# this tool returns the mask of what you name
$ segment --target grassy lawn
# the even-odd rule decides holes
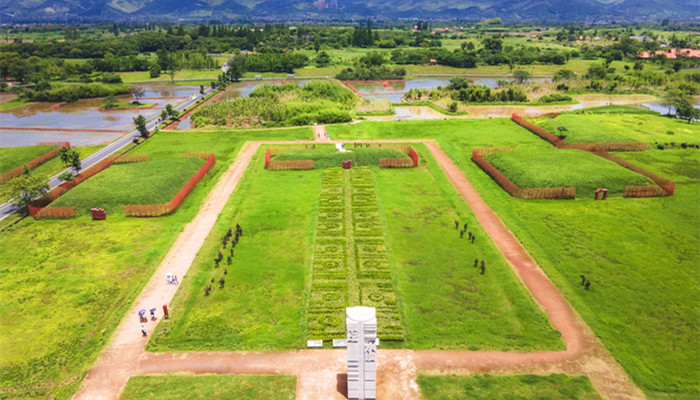
[[[541,399],[564,400],[572,399],[583,400],[597,400],[602,399],[595,390],[587,377],[583,376],[569,376],[561,374],[556,374],[544,376],[535,375],[496,376],[476,374],[468,376],[432,376],[420,375],[417,380],[424,399],[429,400],[454,400],[458,399],[487,400],[504,400],[508,399],[537,400]]]
[[[296,393],[296,380],[295,376],[277,375],[151,375],[131,377],[119,400],[222,400],[226,399],[247,400],[267,399],[272,400],[294,400]]]
[[[300,348],[305,346],[304,307],[305,284],[308,280],[313,217],[317,207],[322,171],[267,171],[261,165],[265,153],[261,149],[253,160],[244,177],[227,204],[197,257],[180,289],[170,305],[173,317],[159,323],[150,340],[149,351],[184,350],[238,350],[249,349],[262,350]],[[213,261],[221,247],[221,239],[229,228],[239,223],[245,232],[235,249],[231,266],[225,261],[216,269]],[[218,279],[224,276],[224,268],[228,269],[225,288],[219,290]],[[215,281],[210,296],[205,296],[204,290],[213,277]],[[221,252],[228,258],[231,245]]]
[[[343,160],[353,160],[353,166],[378,166],[381,158],[408,158],[408,156],[399,150],[387,148],[354,148],[350,143],[346,148],[352,152],[343,153],[339,152],[334,146],[331,148],[319,148],[312,150],[305,149],[284,151],[271,159],[281,161],[294,160],[314,160],[314,168],[319,169],[341,166]]]
[[[21,166],[30,161],[56,148],[56,146],[50,145],[37,145],[35,146],[12,147],[0,148],[0,173],[4,173]]]
[[[387,241],[393,255],[394,277],[407,338],[404,347],[423,349],[514,350],[521,351],[536,349],[564,349],[559,333],[552,328],[546,317],[532,300],[505,260],[482,229],[471,211],[448,180],[425,146],[418,144],[417,149],[422,159],[419,167],[406,169],[375,169],[378,193],[387,229]],[[473,245],[469,242],[467,232],[462,239],[454,225],[455,220],[460,221],[460,231],[464,223],[468,223],[468,231],[477,236]],[[486,274],[480,275],[480,268],[474,268],[475,257],[486,262]]]
[[[124,205],[162,204],[171,200],[202,166],[205,162],[202,158],[175,156],[173,158],[126,164],[116,164],[112,166],[71,190],[50,205],[52,207],[75,207],[76,215],[88,215],[90,208],[104,208],[108,215],[122,214]]]
[[[429,137],[436,138],[444,150],[523,244],[639,386],[652,395],[656,392],[698,394],[700,378],[696,363],[700,356],[700,304],[696,301],[700,296],[697,267],[700,263],[700,208],[700,152],[693,149],[624,153],[623,156],[677,183],[675,195],[662,198],[634,199],[613,198],[602,202],[585,202],[513,199],[469,159],[474,147],[502,147],[529,143],[528,133],[507,120],[491,120],[378,122],[326,127],[332,138],[366,138]],[[592,282],[591,291],[584,291],[580,285],[580,274],[585,274]]]
[[[28,218],[0,233],[0,255],[3,277],[0,283],[3,305],[0,309],[0,348],[9,350],[0,352],[0,391],[7,391],[14,398],[69,398],[79,386],[83,376],[149,277],[163,258],[182,229],[196,214],[203,199],[230,164],[245,141],[259,139],[272,140],[314,137],[310,128],[271,131],[161,132],[140,146],[136,152],[150,154],[151,160],[170,159],[185,152],[215,152],[218,161],[173,215],[159,218],[127,218],[117,215],[97,223],[84,216],[69,220],[35,220]],[[74,378],[78,379],[64,386],[57,385]]]
[[[518,186],[526,188],[561,187],[577,187],[577,198],[593,198],[596,188],[607,188],[610,194],[622,194],[626,186],[637,185],[654,185],[653,181],[646,177],[629,170],[611,161],[582,150],[565,150],[550,148],[532,148],[523,146],[511,151],[504,151],[491,154],[485,157],[490,163]]]
[[[31,174],[36,174],[48,178],[66,169],[59,157],[58,156],[31,170]],[[71,147],[80,154],[80,158],[83,159],[104,147],[103,145],[97,145],[93,146],[85,146]],[[10,199],[9,189],[7,185],[0,185],[0,202],[4,202]],[[29,147],[35,147],[34,145]]]
[[[563,113],[555,118],[549,119],[545,118],[535,119],[535,123],[554,134],[565,133],[567,142],[645,142],[653,144],[658,143],[687,143],[700,144],[700,124],[689,124],[683,120],[665,117],[647,113],[603,113],[605,108],[591,113]],[[566,129],[560,132],[560,127]]]
[[[308,293],[311,246],[315,228],[313,219],[317,212],[322,171],[266,171],[259,166],[264,153],[261,149],[223,212],[189,273],[192,278],[185,280],[171,305],[175,317],[159,323],[149,345],[150,351],[191,350],[249,350],[302,348],[306,337],[304,298]],[[563,349],[560,337],[533,303],[504,260],[474,221],[474,217],[461,200],[432,160],[418,169],[373,169],[386,232],[387,248],[394,254],[395,284],[407,338],[405,343],[382,342],[387,346],[421,348],[536,349]],[[245,233],[235,250],[231,267],[224,264],[216,269],[213,261],[221,247],[221,239],[228,227],[240,223]],[[473,245],[461,238],[452,226],[455,219],[471,222],[470,230],[479,238]],[[488,271],[483,277],[473,267],[474,257],[487,259]],[[216,283],[223,274],[223,267],[228,269],[225,289],[219,289]],[[215,279],[213,292],[207,297],[203,289]],[[228,257],[228,249],[223,249],[224,258]]]

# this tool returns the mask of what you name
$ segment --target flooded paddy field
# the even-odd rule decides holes
[[[102,103],[101,99],[85,99],[70,103],[56,103],[40,102],[0,112],[0,146],[7,147],[32,145],[39,141],[68,141],[75,145],[99,144],[111,141],[134,128],[133,117],[140,114],[149,119],[156,118],[167,103],[176,105],[184,101],[190,96],[199,92],[199,86],[140,85],[145,91],[144,97],[140,99],[140,102],[154,104],[149,108],[113,110],[99,110]],[[133,101],[132,96],[119,96],[120,101],[126,102]]]

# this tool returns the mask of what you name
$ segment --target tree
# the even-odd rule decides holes
[[[317,56],[315,60],[315,62],[318,67],[322,67],[326,66],[331,63],[331,58],[327,52],[325,51],[321,51]]]
[[[554,81],[570,79],[575,78],[575,74],[573,71],[566,69],[562,69],[554,73],[553,78]]]
[[[531,78],[532,76],[528,71],[522,70],[517,70],[513,72],[513,77],[518,83],[522,83],[527,80]]]
[[[359,66],[371,67],[376,66],[381,66],[385,61],[383,54],[377,51],[371,51],[364,56],[359,59]]]
[[[173,83],[174,83],[174,76],[176,71],[180,69],[180,61],[176,53],[170,51],[165,48],[160,48],[156,53],[161,70],[166,70],[170,76]]]
[[[161,72],[161,68],[158,62],[152,62],[149,68],[149,73],[151,78],[156,78],[160,76]]]
[[[700,110],[693,107],[693,105],[686,100],[683,99],[675,104],[676,108],[676,115],[681,118],[688,120],[688,123],[691,123],[693,119],[700,119]]]
[[[486,37],[483,41],[484,48],[487,50],[497,51],[501,51],[502,49],[502,41],[503,40],[494,38]]]
[[[62,146],[59,150],[59,155],[61,160],[66,168],[70,163],[70,156],[71,150],[70,148],[66,146]]]
[[[316,37],[315,41],[314,42],[314,49],[316,53],[318,53],[320,49],[321,45],[321,41],[319,37]]]
[[[680,90],[676,89],[669,89],[664,96],[661,104],[669,107],[668,115],[672,114],[671,113],[671,107],[681,103],[686,99],[685,93]]]
[[[634,65],[633,68],[634,71],[642,71],[644,67],[644,65],[641,60],[637,60]]]
[[[103,107],[104,109],[108,109],[115,108],[117,105],[118,100],[116,96],[112,94],[109,94],[103,101]]]
[[[70,156],[70,165],[75,171],[76,175],[79,174],[79,173],[82,168],[82,166],[79,153],[77,151],[73,150],[72,150]]]
[[[165,110],[169,116],[177,117],[179,115],[179,111],[173,108],[174,107],[170,104],[167,104],[165,108]]]
[[[69,171],[65,171],[58,176],[58,179],[65,182],[70,181],[71,181],[75,178],[74,177],[73,173]]]
[[[25,169],[25,173],[7,183],[13,203],[18,206],[22,207],[30,203],[32,199],[40,197],[47,193],[49,189],[48,179],[35,175],[30,174],[28,170]]]
[[[204,95],[205,90],[204,89],[204,85],[200,85],[200,94]]]
[[[590,79],[605,79],[607,75],[608,72],[607,67],[601,64],[592,64],[589,68],[586,77]]]
[[[131,86],[129,90],[130,94],[136,99],[135,102],[136,104],[140,104],[139,102],[139,98],[143,97],[145,94],[145,89],[139,86]]]
[[[140,134],[143,139],[148,138],[149,132],[146,126],[146,120],[144,116],[139,114],[138,116],[133,118],[133,121],[136,127]]]

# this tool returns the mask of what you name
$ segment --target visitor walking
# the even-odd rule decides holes
[[[144,337],[148,336],[147,335],[147,332],[144,326],[142,324],[141,330],[143,338]]]

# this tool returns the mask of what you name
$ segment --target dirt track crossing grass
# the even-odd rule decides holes
[[[333,138],[355,139],[355,131],[362,139],[410,137],[435,138],[485,200],[504,221],[633,379],[647,394],[656,398],[670,392],[692,397],[700,392],[697,361],[700,357],[700,305],[694,299],[700,298],[697,267],[700,263],[700,212],[700,153],[696,150],[652,150],[621,155],[677,183],[675,195],[663,198],[637,199],[612,198],[603,202],[537,201],[513,199],[470,160],[472,149],[478,147],[503,147],[536,142],[547,148],[546,143],[508,120],[446,121],[363,123],[350,126],[328,126],[327,130]],[[589,292],[581,288],[581,273],[593,282]]]
[[[92,222],[87,216],[68,220],[24,220],[0,234],[0,256],[3,278],[0,282],[0,292],[4,294],[0,315],[0,348],[7,350],[0,352],[0,397],[10,393],[13,398],[68,398],[77,390],[85,373],[150,275],[165,255],[184,225],[196,214],[203,199],[221,174],[233,160],[245,141],[253,139],[296,139],[297,135],[305,139],[313,138],[309,128],[272,131],[246,131],[201,133],[183,132],[158,134],[139,147],[138,152],[148,154],[152,160],[165,159],[187,152],[215,152],[218,161],[172,216],[144,219],[113,216],[104,221]]]

